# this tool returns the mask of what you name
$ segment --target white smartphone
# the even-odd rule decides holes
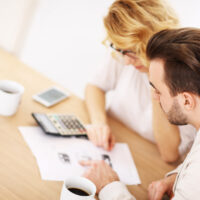
[[[52,87],[35,95],[33,95],[33,99],[38,102],[47,107],[53,106],[54,105],[67,98],[68,96],[69,98],[69,94],[55,87]]]

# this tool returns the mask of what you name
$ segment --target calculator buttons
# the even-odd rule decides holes
[[[47,115],[49,119],[50,120],[61,135],[84,135],[86,134],[86,130],[84,126],[82,124],[76,117],[72,115],[58,114],[47,114]]]

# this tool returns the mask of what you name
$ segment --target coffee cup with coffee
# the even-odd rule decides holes
[[[91,181],[86,178],[77,176],[78,177],[68,177],[64,182],[61,194],[61,196],[60,200],[95,200],[96,186]]]
[[[24,91],[24,87],[20,84],[16,82],[9,80],[1,80],[0,83],[0,115],[6,116],[10,116],[16,113],[17,110],[20,103],[21,98]]]

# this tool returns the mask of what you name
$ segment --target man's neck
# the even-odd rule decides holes
[[[197,130],[199,130],[200,128],[200,110],[198,113],[194,113],[193,118],[193,120],[191,120],[190,124],[194,126],[196,129]]]

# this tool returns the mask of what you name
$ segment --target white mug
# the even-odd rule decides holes
[[[61,196],[60,200],[95,200],[96,188],[96,186],[91,181],[86,178],[78,176],[74,176],[76,177],[68,177],[64,182],[61,194]],[[76,193],[76,194],[71,190],[75,189],[73,188],[81,190],[87,193],[89,195],[85,196],[81,196],[81,195]]]
[[[21,98],[24,91],[24,87],[20,84],[16,82],[8,80],[1,80],[0,83],[0,115],[6,116],[10,116],[16,113],[17,110],[20,103]]]

